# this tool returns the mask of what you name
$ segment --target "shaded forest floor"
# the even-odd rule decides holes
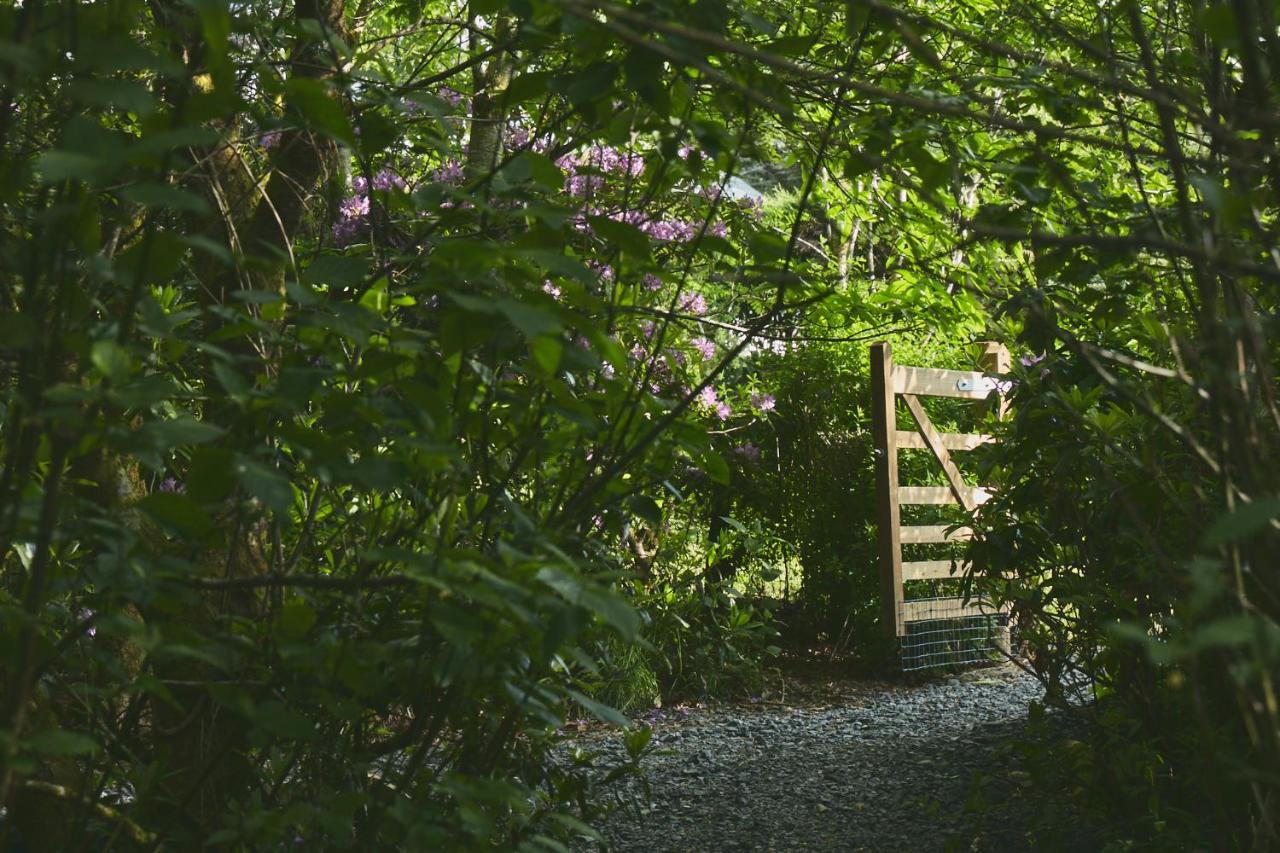
[[[610,849],[621,851],[680,851],[980,850],[1011,849],[1090,850],[1099,845],[1063,800],[1047,802],[1031,785],[1024,764],[1028,706],[1042,695],[1038,682],[1007,664],[908,683],[842,679],[810,666],[784,676],[775,691],[753,701],[669,709],[647,715],[657,748],[645,761],[649,791],[636,782],[617,792],[617,809],[603,822]],[[619,749],[605,732],[583,732],[576,740],[606,753]]]

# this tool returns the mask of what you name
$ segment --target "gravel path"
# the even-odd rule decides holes
[[[801,698],[803,704],[771,703],[725,706],[661,715],[652,722],[658,752],[645,760],[653,800],[636,784],[621,793],[623,806],[608,818],[603,829],[613,851],[741,851],[972,850],[1019,847],[1017,804],[1001,802],[994,812],[976,813],[965,808],[975,771],[999,763],[994,746],[1019,732],[1030,702],[1041,697],[1038,683],[1011,666],[966,672],[913,686],[863,682],[834,685],[825,696]],[[602,735],[582,736],[607,753],[619,748]]]

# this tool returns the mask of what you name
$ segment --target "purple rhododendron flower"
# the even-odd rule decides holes
[[[713,408],[719,404],[719,401],[715,387],[710,385],[703,388],[699,393],[697,399],[701,404],[709,408]]]
[[[752,393],[751,398],[751,405],[757,410],[761,412],[767,412],[775,410],[776,406],[776,401],[773,395],[765,393]]]
[[[691,293],[686,293],[681,296],[678,305],[679,309],[693,314],[699,316],[705,315],[707,311],[707,304],[705,299],[701,294]]]
[[[362,232],[366,224],[363,219],[341,219],[333,224],[331,234],[335,243],[341,248],[352,244]]]
[[[614,271],[611,266],[602,262],[595,260],[588,260],[586,265],[598,274],[601,280],[605,282],[612,282],[614,279]]]
[[[369,187],[369,183],[365,177],[361,175],[356,175],[351,179],[351,184],[354,194],[359,195],[367,195]]]
[[[509,129],[507,144],[509,149],[523,149],[529,146],[531,139],[531,132],[525,127],[516,124]]]
[[[282,138],[282,131],[278,130],[273,130],[265,133],[260,137],[259,142],[260,146],[264,149],[269,150],[277,146]]]
[[[447,103],[451,106],[455,107],[459,105],[463,99],[463,94],[448,86],[442,86],[436,93],[439,98]]]
[[[542,286],[542,290],[549,295],[558,300],[561,298],[562,294],[561,288],[552,283],[550,280],[545,280]]]
[[[348,219],[353,219],[363,217],[368,215],[370,211],[370,204],[368,196],[352,196],[347,198],[340,204],[339,211],[342,217]]]
[[[375,190],[387,192],[394,190],[407,190],[407,184],[404,179],[388,167],[385,167],[376,174],[373,180],[373,186]]]
[[[755,462],[759,460],[761,453],[758,447],[751,443],[747,443],[734,449],[734,451],[748,460],[748,461]]]
[[[662,288],[663,281],[655,274],[651,273],[647,273],[643,276],[642,283],[649,291],[656,291]]]
[[[187,491],[185,485],[172,476],[167,476],[161,483],[158,488],[159,492],[179,494],[183,494]]]
[[[465,173],[462,164],[456,159],[450,158],[438,169],[432,175],[432,180],[440,183],[459,184],[463,182],[465,178]]]
[[[731,408],[728,403],[722,401],[715,406],[715,416],[721,421],[726,421],[732,413]]]
[[[716,348],[714,342],[702,336],[692,339],[691,344],[701,355],[704,360],[710,360],[715,356]]]
[[[584,197],[603,188],[604,179],[601,175],[575,174],[567,178],[565,184],[565,192],[574,197]]]

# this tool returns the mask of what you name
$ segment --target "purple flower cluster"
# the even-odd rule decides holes
[[[529,147],[531,140],[531,134],[528,128],[518,124],[513,124],[508,127],[507,144],[508,150],[521,150]]]
[[[776,401],[773,395],[765,393],[752,393],[750,398],[752,407],[761,412],[767,412],[774,411],[776,407]]]
[[[351,182],[353,194],[344,199],[339,205],[337,221],[333,224],[331,232],[334,240],[339,246],[347,246],[368,230],[371,205],[369,196],[370,182],[363,176],[354,176]],[[403,191],[408,189],[407,182],[393,170],[385,166],[372,179],[372,189],[380,192]]]
[[[370,201],[367,195],[354,195],[347,198],[340,204],[339,211],[341,216],[346,219],[354,219],[367,216],[370,212]]]
[[[456,107],[463,101],[463,94],[452,88],[447,86],[442,86],[436,93],[437,97],[448,104],[452,107]]]
[[[599,144],[595,144],[586,150],[583,155],[577,159],[577,165],[593,167],[605,173],[637,178],[641,176],[645,169],[645,161],[638,153],[623,153],[610,146]]]
[[[714,387],[709,385],[700,391],[697,398],[698,402],[714,413],[718,420],[726,422],[732,413],[731,408],[728,403],[720,400]]]
[[[185,485],[172,476],[167,476],[158,487],[158,491],[165,493],[183,494],[187,491]]]
[[[272,130],[263,133],[259,139],[260,146],[265,150],[269,150],[277,146],[282,138],[283,132],[280,130]]]
[[[715,357],[716,346],[713,342],[705,337],[700,337],[692,339],[691,344],[701,355],[704,360],[710,360]]]
[[[465,180],[465,173],[462,165],[457,159],[451,158],[444,162],[441,167],[431,174],[432,180],[439,183],[460,184]]]
[[[331,231],[333,239],[338,246],[347,246],[354,242],[360,234],[366,231],[369,224],[368,216],[370,209],[369,197],[363,195],[354,195],[345,199],[339,206],[339,218],[333,225]]]
[[[734,452],[746,458],[748,461],[755,462],[759,460],[761,453],[759,448],[753,444],[748,442],[738,447],[734,448]]]
[[[678,310],[693,314],[697,316],[702,316],[707,313],[708,307],[705,299],[701,294],[693,293],[684,293],[680,298],[678,302]]]
[[[593,233],[588,218],[600,216],[633,225],[651,238],[664,242],[689,242],[697,239],[703,228],[703,221],[661,220],[651,219],[642,212],[633,210],[608,212],[600,208],[593,207],[585,209],[573,219],[574,229],[584,233]],[[566,180],[566,192],[579,197],[602,187],[599,175],[576,175]],[[718,221],[708,225],[706,230],[711,236],[724,237],[728,234],[725,222]]]
[[[399,175],[389,168],[384,167],[375,176],[373,180],[373,188],[378,191],[389,192],[396,190],[403,191],[407,190],[408,186],[406,181]]]
[[[614,279],[614,271],[611,266],[603,262],[592,259],[586,260],[586,266],[593,270],[599,277],[602,282],[612,282]]]
[[[660,290],[663,284],[662,279],[655,274],[651,273],[646,273],[642,279],[642,283],[648,290],[653,291]]]
[[[645,169],[645,160],[641,155],[634,153],[623,153],[610,146],[596,144],[581,152],[564,154],[554,162],[566,174],[565,191],[573,197],[584,197],[603,188],[606,174],[635,179],[640,177]],[[583,174],[582,169],[591,170]]]
[[[570,195],[576,197],[584,197],[602,189],[604,185],[604,179],[602,175],[586,174],[573,174],[565,180],[565,191]]]
[[[764,201],[762,196],[740,197],[737,201],[738,206],[745,212],[757,220],[763,218],[764,208]]]

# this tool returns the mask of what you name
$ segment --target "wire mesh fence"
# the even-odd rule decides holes
[[[955,598],[915,599],[904,604],[911,614],[905,623],[905,633],[900,639],[900,658],[903,672],[937,668],[952,668],[993,663],[1005,659],[1010,647],[1010,626],[1007,614],[991,608],[989,612],[973,612],[983,609],[981,603],[959,604]]]

